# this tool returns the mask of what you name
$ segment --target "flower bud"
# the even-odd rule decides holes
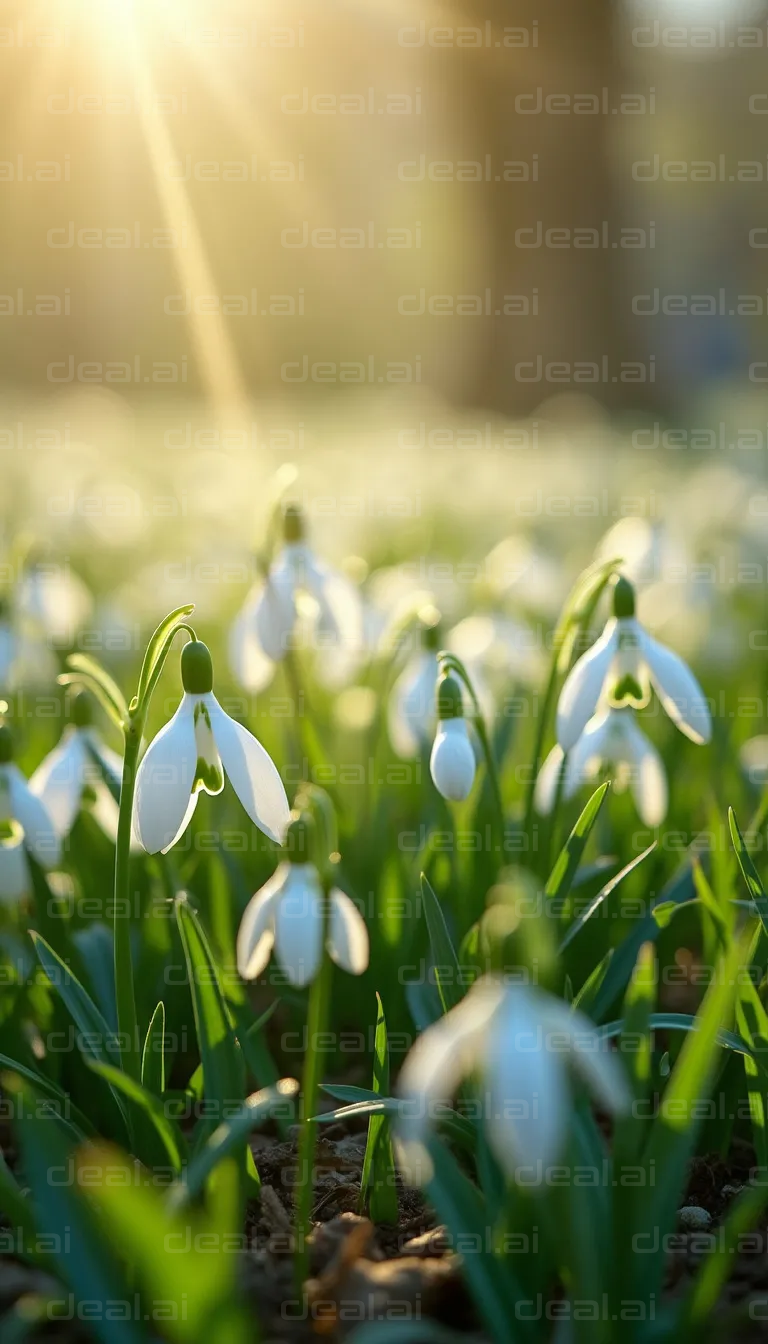
[[[441,639],[441,621],[440,614],[436,607],[430,604],[422,608],[418,615],[421,631],[422,644],[425,650],[436,653],[440,647]]]
[[[283,846],[284,856],[291,864],[305,864],[313,860],[315,822],[310,812],[304,811],[294,811],[286,832],[285,842]]]
[[[89,728],[93,722],[93,705],[89,693],[85,691],[79,691],[73,696],[71,704],[71,720],[76,728]]]
[[[13,736],[10,726],[4,721],[0,721],[0,765],[9,764],[14,758],[15,754]]]
[[[468,733],[465,719],[461,716],[441,720],[430,757],[430,772],[436,788],[445,799],[458,802],[466,799],[472,788],[475,775],[475,757]]]
[[[613,591],[613,615],[618,619],[628,619],[635,616],[635,594],[633,585],[626,578],[619,576],[616,581]]]
[[[464,714],[461,688],[457,680],[450,673],[444,672],[438,680],[436,687],[436,695],[437,717],[441,722],[453,719],[463,718]]]
[[[183,688],[185,692],[195,695],[202,695],[210,693],[213,688],[213,670],[211,656],[208,648],[202,641],[192,640],[183,647],[181,655],[181,674]]]
[[[304,517],[301,507],[297,504],[288,504],[285,508],[283,518],[283,536],[286,543],[291,544],[303,541],[305,536],[305,528]]]

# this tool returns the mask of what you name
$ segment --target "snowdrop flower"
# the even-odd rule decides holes
[[[613,591],[613,616],[592,648],[579,659],[566,679],[560,695],[557,712],[557,739],[564,751],[569,751],[576,743],[594,714],[602,697],[606,696],[612,705],[628,704],[639,707],[648,703],[651,685],[655,689],[667,714],[683,733],[699,745],[708,742],[711,736],[711,721],[707,703],[699,684],[684,662],[675,654],[652,638],[636,620],[633,586],[625,579],[619,578]]]
[[[457,656],[468,670],[485,713],[489,718],[493,710],[492,698],[483,684],[486,677],[495,679],[502,678],[508,690],[510,680],[528,685],[537,685],[547,670],[541,641],[532,628],[524,622],[513,617],[497,613],[485,612],[464,617],[446,636],[446,647]]]
[[[437,697],[438,726],[430,757],[430,772],[436,788],[443,797],[452,801],[462,801],[469,796],[475,777],[476,763],[464,716],[461,687],[455,678],[446,673],[438,682]]]
[[[485,573],[492,591],[496,596],[515,597],[528,610],[555,617],[567,591],[567,576],[563,564],[541,549],[528,537],[516,535],[505,538],[495,546],[486,558]]]
[[[53,822],[41,800],[32,792],[25,778],[13,759],[13,743],[10,728],[5,724],[0,724],[0,900],[11,904],[31,890],[31,876],[27,859],[27,852],[44,868],[50,868],[59,862],[61,853],[60,844]]]
[[[9,690],[14,690],[20,687],[48,687],[58,674],[58,663],[56,657],[38,628],[31,628],[30,623],[13,611],[9,599],[0,596],[0,685]]]
[[[122,758],[104,744],[92,723],[92,706],[88,692],[81,692],[72,701],[72,725],[65,730],[59,743],[39,766],[30,779],[30,789],[44,804],[60,837],[68,836],[86,799],[91,803],[90,809],[101,828],[112,841],[116,842],[119,808],[115,795],[119,795],[122,773]],[[111,789],[105,776],[113,783]]]
[[[673,532],[662,524],[639,517],[627,516],[614,523],[603,536],[595,551],[595,561],[606,562],[620,556],[623,574],[634,586],[643,587],[667,578],[669,573],[684,574],[691,570],[693,560],[689,548],[682,540],[679,529]]]
[[[19,581],[16,597],[16,605],[19,612],[37,626],[57,646],[73,643],[77,631],[90,616],[93,605],[91,593],[81,578],[66,565],[37,561],[28,557],[26,570]]]
[[[285,858],[265,885],[253,896],[246,909],[237,935],[237,965],[241,976],[249,981],[256,978],[264,971],[273,950],[292,984],[302,987],[315,978],[321,966],[325,931],[325,948],[335,963],[351,974],[359,975],[367,968],[369,957],[369,940],[365,922],[351,898],[335,887],[329,891],[326,904],[319,873],[314,863]],[[299,818],[290,825],[293,840],[304,823]],[[301,852],[306,847],[301,842],[294,847],[294,852]]]
[[[645,826],[654,827],[663,823],[668,807],[668,791],[664,766],[658,753],[636,723],[633,710],[629,708],[616,709],[608,704],[592,718],[574,747],[566,756],[559,744],[554,747],[545,761],[537,779],[534,800],[538,811],[545,816],[553,810],[562,763],[566,759],[562,793],[565,799],[571,798],[583,785],[599,776],[606,769],[612,773],[616,791],[621,792],[629,786],[639,815]]]
[[[313,633],[313,642],[321,649],[323,645],[363,652],[363,617],[360,596],[355,586],[342,574],[319,560],[304,539],[304,521],[298,506],[288,506],[284,518],[284,546],[270,567],[266,578],[255,584],[233,626],[230,637],[230,660],[234,674],[242,685],[254,694],[269,684],[276,663],[281,661],[292,644],[301,616],[306,619]]]
[[[281,842],[289,819],[288,803],[282,780],[270,756],[250,732],[224,712],[212,692],[213,670],[209,650],[204,643],[194,640],[184,646],[181,656],[181,672],[184,695],[174,716],[153,740],[141,761],[136,778],[134,827],[143,847],[150,853],[165,852],[181,837],[193,816],[200,788],[213,795],[223,791],[225,772],[244,808],[255,825],[271,839]]]
[[[602,1107],[613,1113],[627,1109],[631,1097],[619,1060],[582,1014],[570,1010],[564,1002],[538,989],[485,977],[477,981],[460,1004],[422,1034],[406,1059],[397,1087],[403,1103],[396,1129],[404,1165],[421,1184],[430,1179],[431,1167],[425,1145],[436,1106],[449,1100],[466,1077],[478,1071],[487,1100],[485,1119],[491,1148],[506,1171],[514,1177],[516,1167],[550,1163],[558,1159],[564,1147],[571,1110],[567,1066],[582,1077]]]

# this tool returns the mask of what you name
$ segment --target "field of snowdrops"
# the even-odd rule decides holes
[[[57,1340],[128,1344],[245,1344],[253,1339],[598,1344],[763,1338],[768,1314],[767,706],[766,701],[768,506],[761,427],[735,435],[752,410],[727,406],[685,451],[655,423],[615,424],[577,405],[531,423],[478,423],[381,399],[333,416],[281,408],[225,423],[175,411],[131,418],[107,397],[95,406],[19,412],[4,461],[0,723],[0,1331],[3,1342]]]

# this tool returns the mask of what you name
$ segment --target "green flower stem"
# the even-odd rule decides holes
[[[309,1254],[308,1239],[312,1228],[313,1174],[317,1124],[313,1117],[316,1115],[322,1059],[318,1042],[322,1040],[327,1028],[330,1004],[330,991],[333,967],[329,955],[324,951],[321,967],[310,989],[307,1025],[308,1037],[302,1084],[302,1126],[298,1150],[298,1190],[296,1202],[296,1244],[294,1265],[296,1290],[302,1296],[309,1269]]]
[[[311,770],[313,755],[306,729],[306,720],[302,710],[306,701],[295,651],[289,647],[285,653],[283,661],[287,686],[294,705],[294,720],[293,725],[299,768]]]
[[[141,1051],[134,988],[131,943],[130,848],[134,794],[142,730],[143,716],[129,715],[124,727],[125,743],[116,848],[114,894],[114,968],[118,1031],[123,1070],[136,1081],[140,1081]]]
[[[490,742],[487,729],[477,696],[468,674],[461,661],[449,652],[443,651],[438,654],[438,661],[441,667],[450,669],[456,672],[463,682],[472,701],[473,709],[473,721],[485,760],[487,773],[493,797],[495,818],[496,838],[498,846],[503,851],[505,831],[505,824],[503,802],[499,777]]]

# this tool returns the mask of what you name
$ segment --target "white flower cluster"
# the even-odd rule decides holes
[[[603,771],[611,771],[617,791],[629,788],[642,821],[650,827],[659,826],[666,816],[668,804],[667,781],[661,757],[635,721],[635,710],[648,704],[653,688],[670,720],[692,741],[702,745],[711,739],[711,719],[707,702],[695,677],[681,658],[651,637],[636,618],[634,591],[628,580],[619,577],[613,592],[613,614],[599,639],[573,666],[562,688],[557,709],[557,743],[545,761],[536,784],[535,802],[542,815],[551,812],[560,787],[564,798],[571,798],[583,784],[596,779]]]

